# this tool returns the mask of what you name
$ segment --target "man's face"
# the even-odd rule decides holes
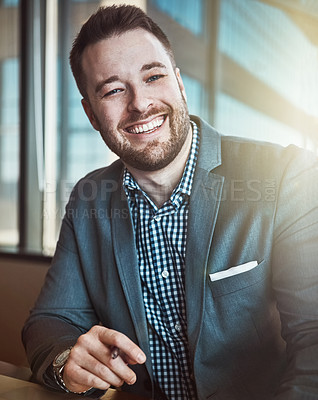
[[[82,101],[83,106],[94,128],[100,132],[107,146],[121,158],[126,165],[145,171],[151,171],[161,169],[170,163],[180,151],[190,130],[189,118],[186,104],[184,87],[178,70],[174,70],[170,58],[160,41],[153,35],[142,29],[136,29],[101,41],[86,48],[83,54],[82,63],[86,81],[86,87],[88,98]]]

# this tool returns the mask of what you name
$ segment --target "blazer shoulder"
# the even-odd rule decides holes
[[[273,143],[248,139],[244,138],[221,135],[221,164],[214,172],[232,179],[274,179],[279,181],[287,176],[289,177],[296,176],[306,170],[317,170],[317,156],[311,152],[293,145],[285,147]]]
[[[73,188],[70,198],[70,202],[77,200],[81,201],[82,199],[87,204],[92,201],[96,201],[101,198],[105,199],[109,198],[109,194],[117,190],[120,186],[121,179],[123,171],[123,163],[118,159],[108,166],[97,169],[89,173],[78,181]]]

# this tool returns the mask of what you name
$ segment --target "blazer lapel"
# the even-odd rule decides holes
[[[221,140],[219,134],[199,120],[193,118],[200,127],[201,135],[198,162],[195,173],[190,201],[188,225],[187,247],[185,265],[185,282],[189,348],[193,359],[195,352],[195,344],[199,335],[204,308],[206,269],[208,257],[221,199],[224,180],[224,177],[218,175],[210,172],[215,168],[221,164]]]

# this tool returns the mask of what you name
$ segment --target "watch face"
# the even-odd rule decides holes
[[[58,355],[57,356],[54,361],[53,366],[55,367],[59,367],[63,366],[66,362],[68,358],[71,351],[71,349],[67,349]]]

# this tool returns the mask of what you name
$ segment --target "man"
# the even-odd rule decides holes
[[[93,127],[100,132],[105,142],[119,157],[119,161],[86,176],[75,187],[67,207],[55,256],[40,296],[24,328],[23,339],[33,371],[37,379],[50,387],[98,398],[110,385],[154,399],[318,399],[318,320],[317,315],[318,285],[318,171],[316,158],[292,146],[286,149],[275,145],[222,136],[197,117],[189,118],[184,87],[167,38],[156,24],[139,9],[131,6],[100,8],[83,26],[73,45],[70,58],[72,70],[83,98],[83,107]]]

